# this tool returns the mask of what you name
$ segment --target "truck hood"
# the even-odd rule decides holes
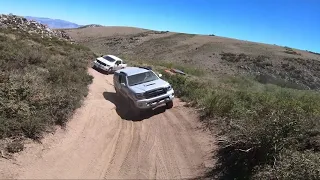
[[[104,63],[109,66],[113,66],[115,62],[111,62],[107,60],[102,57],[100,57],[96,58],[96,59]]]
[[[170,84],[167,82],[161,79],[159,79],[157,80],[148,82],[141,84],[136,85],[134,86],[130,86],[130,89],[135,93],[143,93],[147,91],[155,89],[168,87]]]

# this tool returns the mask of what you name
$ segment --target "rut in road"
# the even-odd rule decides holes
[[[48,149],[41,152],[34,158],[28,162],[22,162],[25,166],[21,168],[20,172],[16,178],[30,179],[41,178],[72,179],[70,178],[103,179],[117,179],[121,178],[126,179],[169,179],[192,178],[201,175],[205,169],[205,162],[210,160],[211,143],[212,136],[197,129],[200,124],[197,120],[197,116],[195,112],[183,106],[183,103],[175,99],[173,108],[169,110],[160,107],[152,114],[139,121],[131,121],[126,102],[121,102],[115,95],[114,87],[112,85],[112,75],[104,75],[90,68],[89,73],[95,78],[89,88],[89,94],[85,100],[83,106],[77,110],[75,114],[68,124],[66,133],[58,138]]]

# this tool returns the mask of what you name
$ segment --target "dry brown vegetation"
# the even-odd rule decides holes
[[[237,55],[243,54],[250,57],[264,56],[268,58],[272,64],[281,62],[285,59],[297,58],[315,60],[320,60],[320,56],[316,54],[305,51],[279,46],[243,41],[215,36],[211,36],[177,33],[165,31],[161,32],[144,29],[121,27],[100,27],[96,28],[89,28],[66,30],[75,40],[86,46],[91,48],[97,54],[113,54],[133,60],[145,60],[153,62],[161,62],[177,64],[182,64],[192,66],[199,67],[213,73],[219,74],[223,73],[232,74],[238,73],[238,69],[237,64],[226,65],[221,58],[221,53],[229,53]],[[295,52],[300,55],[293,54],[289,54],[285,51]]]
[[[207,177],[218,177],[222,179],[320,179],[319,153],[320,129],[319,119],[320,115],[320,95],[317,91],[320,87],[320,56],[316,53],[278,46],[251,42],[213,36],[203,36],[191,34],[152,31],[143,29],[117,27],[116,29],[110,28],[89,28],[68,30],[69,34],[77,41],[90,48],[97,54],[113,54],[121,57],[133,64],[149,64],[160,70],[169,67],[175,67],[183,70],[192,76],[185,77],[175,76],[165,76],[173,85],[179,97],[200,108],[204,123],[209,127],[219,127],[219,137],[223,138],[219,144],[220,148],[218,152],[218,166],[207,174]]]

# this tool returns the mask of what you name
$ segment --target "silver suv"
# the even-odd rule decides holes
[[[113,78],[114,85],[116,93],[121,96],[128,100],[131,106],[132,110],[136,110],[133,112],[140,112],[143,110],[147,110],[162,104],[166,104],[167,108],[172,108],[173,106],[174,91],[169,83],[160,78],[162,74],[157,75],[151,69],[138,67],[128,67],[123,69],[115,71]]]

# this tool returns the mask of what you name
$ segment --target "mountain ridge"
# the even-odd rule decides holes
[[[71,37],[64,31],[62,30],[53,29],[43,24],[36,21],[30,20],[22,16],[15,15],[11,14],[8,15],[4,14],[0,14],[0,29],[7,30],[18,30],[27,34],[31,34],[35,35],[37,34],[41,35],[42,39],[44,37],[50,38],[50,39],[54,37],[63,40],[72,41]]]
[[[24,16],[25,18],[29,20],[33,20],[46,25],[50,28],[54,29],[69,28],[78,28],[82,26],[84,26],[68,21],[59,19],[55,19],[46,17],[40,17],[28,16]]]

